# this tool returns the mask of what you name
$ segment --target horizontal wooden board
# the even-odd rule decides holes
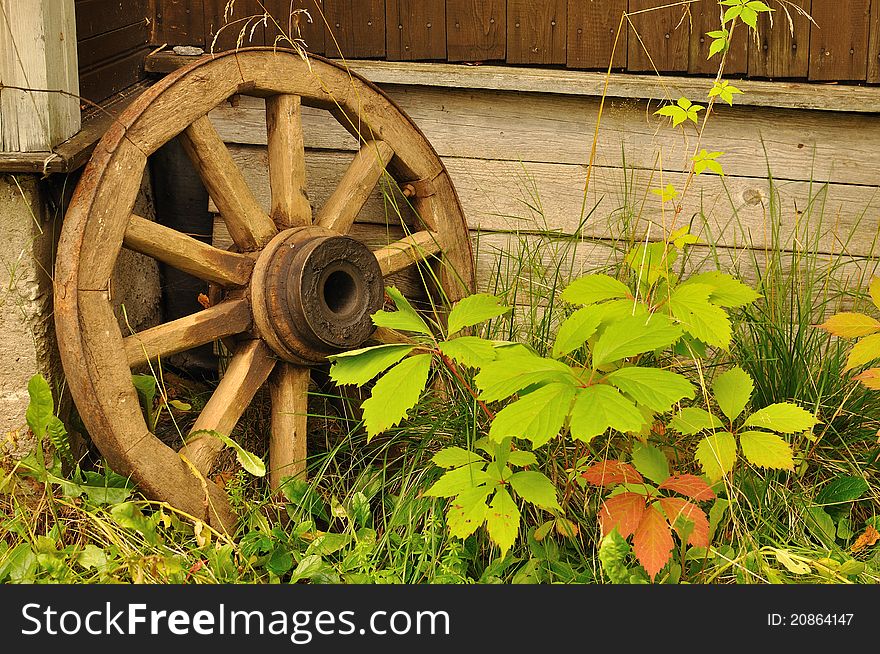
[[[812,185],[807,182],[778,182],[773,203],[766,180],[708,175],[696,177],[685,199],[683,211],[677,219],[649,189],[661,186],[661,178],[648,172],[601,167],[594,169],[586,202],[583,193],[586,168],[580,165],[512,162],[446,157],[445,163],[459,195],[471,229],[485,231],[578,233],[589,238],[608,238],[629,227],[638,239],[645,234],[658,238],[671,229],[692,221],[692,231],[707,241],[721,246],[766,248],[774,245],[774,226],[782,243],[794,248],[792,238],[813,239],[820,251],[871,255],[880,227],[875,217],[880,209],[880,192],[874,187],[847,185]],[[307,151],[309,197],[317,209],[329,197],[353,156],[348,152]],[[268,211],[270,198],[267,171],[267,155],[264,147],[234,145],[229,147],[259,203]],[[362,222],[399,223],[400,218],[395,206],[405,206],[404,201],[389,202],[380,189],[374,192],[359,218]],[[665,174],[662,184],[672,183],[684,189],[685,174]]]
[[[485,89],[581,96],[601,96],[606,85],[605,74],[598,72],[498,66],[494,65],[469,66],[456,64],[374,61],[349,61],[351,69],[378,84],[414,85],[453,88]],[[745,94],[737,97],[737,105],[805,109],[838,112],[875,113],[880,111],[880,88],[875,87],[811,84],[800,82],[776,82],[741,80],[735,83]],[[701,78],[614,73],[608,78],[607,97],[650,99],[685,96],[695,98],[705,93],[707,80]],[[147,72],[166,73],[193,62],[191,58],[158,51],[147,59]]]
[[[150,0],[76,0],[75,5],[77,39],[81,41],[134,23],[149,25],[152,18],[151,13]]]
[[[412,117],[441,156],[532,162],[586,164],[599,105],[598,98],[473,90],[387,85],[384,90]],[[880,167],[880,136],[875,117],[868,115],[720,106],[708,125],[703,138],[703,147],[725,152],[721,160],[727,172],[738,176],[765,178],[769,169],[780,179],[873,185],[879,183],[876,172]],[[654,168],[660,150],[665,171],[686,171],[697,142],[694,125],[675,129],[651,112],[660,106],[642,101],[616,99],[605,102],[596,161],[597,165]],[[236,108],[225,104],[211,113],[225,141],[249,144],[265,144],[263,100],[243,97]],[[316,148],[353,149],[354,141],[324,111],[304,110],[306,146]]]
[[[149,26],[144,20],[87,39],[79,40],[77,46],[78,66],[81,71],[96,67],[110,60],[118,58],[132,51],[145,48],[149,41]]]
[[[546,307],[560,308],[558,293],[572,280],[582,275],[599,272],[615,274],[631,244],[624,239],[590,239],[529,234],[487,233],[472,230],[470,236],[475,256],[477,291],[498,294],[506,303],[517,307],[515,324],[542,319]],[[689,247],[680,264],[687,274],[709,270],[721,270],[734,275],[753,287],[758,287],[758,278],[767,270],[766,252],[744,248],[712,247],[700,244]],[[880,272],[878,259],[858,258],[841,259],[833,255],[818,255],[813,259],[817,268],[828,272],[827,286],[815,289],[817,294],[838,292],[843,289],[865,288],[872,276]],[[367,223],[355,223],[350,234],[375,250],[401,238],[405,233],[400,229]],[[416,268],[411,267],[389,278],[386,283],[395,285],[411,298],[423,295],[424,282]],[[232,243],[222,219],[215,215],[213,245],[225,249]],[[779,259],[783,270],[790,270],[798,257],[785,254]],[[829,313],[848,306],[846,299],[829,307]]]

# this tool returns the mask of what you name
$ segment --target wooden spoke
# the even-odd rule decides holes
[[[310,368],[281,363],[276,368],[269,386],[271,395],[271,430],[269,444],[270,487],[274,490],[280,488],[282,479],[291,475],[305,479],[307,448],[306,440],[308,403],[307,394],[310,378]]]
[[[268,145],[269,179],[271,192],[271,216],[276,226],[281,229],[311,224],[312,212],[307,193],[307,186],[300,96],[282,94],[269,97],[266,101],[266,114]]]
[[[180,136],[183,146],[199,173],[211,197],[216,204],[234,242],[244,251],[259,249],[277,233],[273,222],[264,212],[254,197],[240,171],[235,164],[227,148],[207,116],[203,116],[192,123]]]
[[[123,345],[129,367],[135,367],[157,357],[163,357],[190,349],[224,337],[234,335],[245,331],[251,327],[252,317],[249,303],[245,298],[227,301],[210,308],[132,335],[124,338]]]
[[[250,340],[239,346],[218,386],[192,427],[191,434],[204,430],[230,435],[241,416],[259,389],[269,376],[276,362],[269,348],[260,340]],[[217,455],[224,446],[221,440],[206,434],[193,438],[180,451],[204,476],[209,472]]]
[[[255,262],[251,257],[216,248],[180,232],[133,214],[124,235],[123,245],[132,250],[144,254],[203,280],[226,286],[245,286],[250,278]]]
[[[421,231],[408,236],[394,243],[373,252],[379,263],[383,275],[389,275],[400,271],[412,264],[438,253],[442,250],[438,234],[430,231]]]
[[[385,141],[375,140],[366,142],[360,149],[335,190],[317,215],[316,224],[340,233],[346,233],[363,207],[394,154],[392,149]]]

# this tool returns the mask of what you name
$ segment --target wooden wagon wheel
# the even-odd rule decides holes
[[[438,156],[412,121],[374,85],[330,61],[282,50],[251,48],[203,59],[161,80],[129,107],[100,142],[78,186],[66,216],[57,253],[55,299],[56,328],[64,369],[74,400],[94,442],[116,472],[131,476],[148,496],[169,503],[220,528],[230,530],[236,521],[224,492],[206,477],[222,444],[211,436],[199,436],[177,451],[164,444],[147,428],[131,378],[131,367],[222,338],[234,337],[235,351],[218,386],[192,428],[229,434],[260,387],[268,380],[272,405],[269,465],[272,485],[299,468],[304,457],[309,366],[324,362],[328,354],[361,346],[373,333],[369,315],[383,305],[383,277],[429,257],[440,260],[440,282],[448,300],[456,300],[473,288],[473,261],[465,220],[455,191]],[[131,213],[148,156],[178,134],[236,243],[235,251],[221,250]],[[198,313],[131,335],[124,335],[110,302],[112,270],[122,247],[139,252],[224,288],[222,301]],[[271,212],[262,211],[206,113],[236,93],[266,98]],[[328,110],[362,145],[335,191],[314,216],[307,197],[300,104]],[[346,235],[385,169],[405,188],[424,228],[374,252]]]

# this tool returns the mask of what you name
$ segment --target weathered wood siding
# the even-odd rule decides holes
[[[153,19],[150,0],[76,0],[75,4],[80,85],[80,95],[91,102],[99,102],[132,85],[144,77],[144,59],[149,50],[152,19]]]
[[[385,84],[383,88],[416,121],[445,162],[464,206],[478,255],[478,279],[486,289],[500,267],[509,282],[544,274],[533,260],[523,269],[508,269],[524,243],[549,242],[541,256],[552,258],[552,242],[575,235],[583,241],[568,265],[572,274],[603,262],[621,238],[658,238],[673,225],[673,216],[649,190],[670,183],[683,190],[697,134],[693,128],[673,129],[651,114],[658,103],[634,98],[610,98],[606,101],[590,188],[584,193],[587,164],[600,102],[598,97],[495,90]],[[741,106],[724,107],[709,122],[703,139],[707,148],[724,151],[725,177],[705,174],[693,179],[676,226],[689,223],[703,241],[717,245],[721,266],[774,245],[774,231],[788,248],[812,239],[818,251],[833,256],[842,252],[854,256],[846,275],[860,276],[874,270],[880,211],[880,131],[875,114]],[[269,200],[263,100],[242,97],[210,114],[258,199],[268,210]],[[356,151],[355,140],[323,110],[303,109],[310,199],[319,208],[330,194]],[[400,223],[389,204],[378,190],[359,217],[361,232],[379,246],[398,234],[369,224]],[[767,173],[772,171],[778,195],[771,198]],[[709,249],[696,247],[697,256],[709,257]]]
[[[280,33],[297,36],[294,22],[299,25],[302,38],[311,52],[349,58],[373,58],[401,61],[498,62],[601,70],[611,63],[615,69],[637,72],[712,74],[718,59],[706,61],[711,40],[705,34],[720,27],[720,12],[717,0],[672,3],[667,0],[293,0],[261,0],[272,19],[257,24],[264,13],[258,0],[235,0],[231,13],[225,12],[229,0],[153,0],[156,12],[154,45],[193,45],[220,50],[235,47],[242,32],[242,45],[272,43]],[[769,15],[761,14],[758,40],[748,38],[743,26],[736,35],[726,64],[727,74],[766,78],[795,78],[824,81],[880,83],[880,0],[795,0],[774,5],[773,29]],[[799,9],[814,16],[811,21]]]

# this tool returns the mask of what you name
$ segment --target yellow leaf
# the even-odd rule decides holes
[[[853,378],[859,381],[868,388],[875,390],[880,390],[880,368],[869,368]]]
[[[849,312],[843,312],[832,316],[824,323],[819,326],[834,335],[845,338],[856,338],[869,335],[880,331],[880,321],[864,314]]]
[[[787,550],[778,549],[773,551],[776,558],[786,569],[794,574],[800,575],[809,573],[811,569],[804,561],[793,558]]]
[[[874,527],[869,525],[866,529],[865,532],[860,535],[850,549],[854,553],[858,552],[874,545],[880,540],[880,533]]]
[[[871,282],[869,286],[869,292],[871,296],[873,303],[880,309],[880,277],[874,277]]]
[[[194,536],[197,543],[198,547],[203,547],[211,542],[211,532],[205,528],[205,524],[200,520],[196,520],[194,524]]]
[[[858,367],[880,357],[880,334],[872,334],[864,338],[856,344],[851,351],[845,369],[848,370]]]

